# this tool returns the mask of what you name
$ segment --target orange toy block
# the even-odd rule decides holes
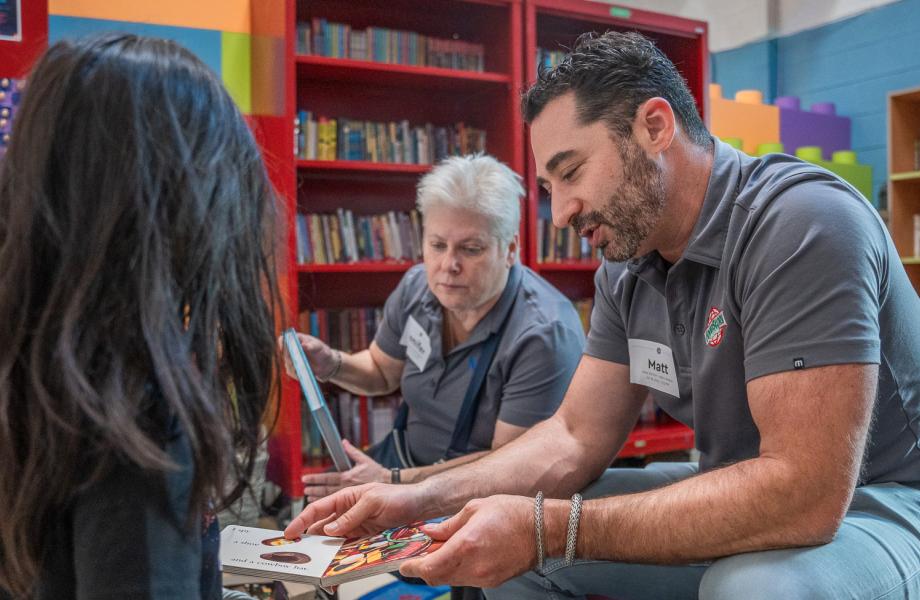
[[[717,84],[710,84],[709,90],[710,110],[710,131],[718,138],[740,138],[743,142],[742,150],[751,155],[756,155],[759,144],[777,142],[780,138],[779,107],[763,104],[762,94],[755,90],[742,90],[737,92],[735,101],[723,98],[721,86]]]

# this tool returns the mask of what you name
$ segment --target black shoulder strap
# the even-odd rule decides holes
[[[480,402],[481,391],[488,371],[492,363],[504,330],[514,306],[513,301],[505,320],[497,331],[493,332],[483,343],[472,378],[468,387],[456,422],[451,441],[443,460],[446,460],[467,454],[469,449],[469,440]],[[405,431],[407,425],[409,408],[404,398],[399,407],[394,424],[394,429],[400,432]]]
[[[450,445],[446,451],[445,459],[450,459],[468,453],[469,440],[478,408],[482,389],[487,373],[495,355],[501,336],[503,326],[499,331],[493,332],[484,343],[480,352],[472,378],[466,392],[455,426]]]

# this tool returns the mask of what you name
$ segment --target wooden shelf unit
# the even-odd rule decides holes
[[[920,136],[920,87],[891,93],[888,97],[888,164],[889,170],[888,193],[889,227],[895,246],[902,259],[902,263],[916,290],[920,293],[920,258],[915,250],[915,236],[914,217],[920,214]]]

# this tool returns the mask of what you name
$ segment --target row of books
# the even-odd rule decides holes
[[[324,341],[332,347],[348,353],[356,352],[368,348],[376,333],[377,329],[383,318],[383,307],[359,307],[357,308],[327,309],[305,310],[298,315],[298,330],[311,335]]]
[[[326,394],[326,401],[342,437],[356,446],[365,449],[383,440],[392,428],[398,407],[403,398],[398,394],[375,397],[358,396],[345,391]],[[302,412],[302,454],[315,462],[321,463],[328,455],[322,440],[318,427],[313,420],[309,411],[305,406]]]
[[[537,50],[536,62],[537,66],[537,72],[538,74],[541,70],[550,69],[558,65],[568,53],[564,51],[550,50],[538,47]]]
[[[569,260],[589,260],[600,259],[600,249],[592,249],[587,239],[581,237],[570,227],[560,229],[554,226],[550,219],[539,218],[537,229],[537,254],[539,263]]]
[[[486,130],[469,127],[462,122],[451,126],[436,126],[430,123],[422,125],[411,125],[408,120],[385,122],[364,121],[342,117],[338,118],[316,117],[311,111],[301,110],[296,115],[294,125],[295,156],[307,160],[348,160],[408,164],[434,164],[447,156],[486,152]]]
[[[417,261],[422,259],[422,243],[421,220],[417,211],[402,212],[390,211],[379,214],[355,216],[351,210],[339,208],[335,213],[301,213],[297,215],[296,225],[297,259],[300,264],[323,264],[352,263],[360,261],[407,260]]]
[[[349,24],[330,22],[323,18],[314,18],[309,22],[297,23],[296,42],[297,52],[301,54],[416,66],[425,66],[484,72],[484,45],[459,40],[430,37],[415,32],[378,27],[368,27],[364,29],[353,29]]]

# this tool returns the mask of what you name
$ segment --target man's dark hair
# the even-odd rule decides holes
[[[602,35],[587,33],[580,36],[571,52],[554,68],[541,71],[536,82],[522,96],[522,111],[524,120],[530,123],[538,116],[549,102],[571,91],[575,93],[579,122],[585,125],[601,120],[623,140],[631,136],[632,126],[638,106],[650,98],[661,97],[669,102],[681,127],[695,144],[707,147],[711,144],[710,135],[700,117],[696,105],[685,81],[672,62],[647,38],[635,32],[624,33],[608,31]]]

